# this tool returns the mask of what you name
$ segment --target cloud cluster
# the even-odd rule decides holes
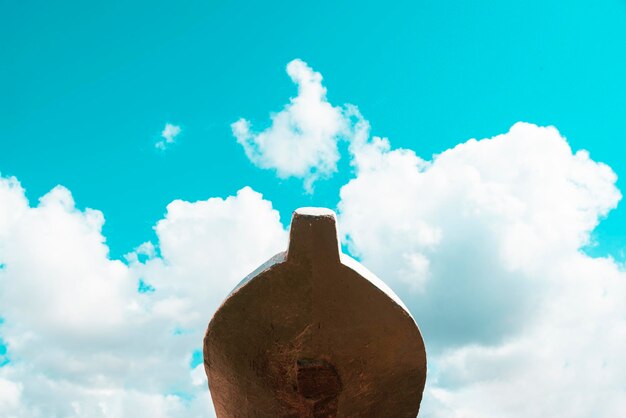
[[[155,226],[161,255],[155,253],[153,244],[146,243],[127,256],[128,263],[110,259],[101,229],[105,218],[98,210],[77,210],[69,190],[59,186],[41,198],[37,207],[30,206],[18,181],[13,178],[0,178],[0,314],[4,320],[0,328],[0,336],[7,349],[9,363],[0,368],[0,415],[20,417],[112,417],[135,416],[174,417],[186,416],[205,417],[210,415],[210,403],[203,370],[193,363],[193,353],[199,349],[206,323],[219,302],[238,281],[267,258],[286,247],[286,235],[277,213],[261,195],[246,187],[227,199],[215,198],[194,203],[178,201],[170,203],[165,218]],[[139,291],[139,282],[150,291]]]
[[[279,112],[271,115],[271,126],[260,132],[252,131],[250,122],[242,118],[231,125],[232,131],[237,140],[242,146],[249,159],[260,168],[274,169],[280,178],[295,177],[304,179],[305,189],[311,193],[314,182],[335,172],[339,156],[337,141],[350,135],[351,118],[346,108],[334,106],[327,101],[325,88],[322,84],[322,75],[314,71],[303,61],[296,59],[287,64],[287,73],[298,88],[298,95],[294,98]]]
[[[589,235],[600,219],[616,206],[620,195],[614,184],[617,176],[606,165],[592,161],[584,150],[574,154],[556,129],[518,123],[506,134],[483,140],[470,140],[436,156],[433,161],[424,161],[409,150],[391,150],[387,140],[378,138],[354,148],[357,176],[341,189],[340,211],[343,230],[348,234],[354,252],[370,267],[410,295],[415,313],[425,319],[429,334],[440,335],[445,344],[493,341],[522,323],[537,296],[537,288],[545,279],[538,269],[577,252],[588,242]],[[470,293],[480,294],[481,309],[475,309]],[[452,303],[443,313],[436,309],[443,303]],[[430,331],[430,323],[438,325]]]
[[[392,149],[387,139],[375,138],[352,147],[357,176],[341,189],[340,221],[352,251],[400,293],[422,328],[429,349],[431,369],[423,414],[428,417],[539,417],[550,416],[587,417],[592,416],[619,417],[626,405],[626,363],[621,354],[626,344],[626,275],[611,258],[592,258],[581,252],[595,226],[622,198],[615,185],[616,176],[608,166],[592,161],[586,151],[574,152],[555,128],[518,123],[507,133],[488,139],[466,141],[426,162],[410,150]]]
[[[621,200],[614,171],[582,151],[574,151],[555,128],[519,123],[500,136],[466,141],[427,160],[408,149],[393,149],[388,139],[369,136],[369,125],[354,106],[335,107],[327,102],[321,76],[298,59],[286,67],[299,88],[298,96],[272,118],[272,126],[257,134],[245,119],[234,123],[233,132],[254,164],[276,170],[279,177],[302,177],[310,191],[314,181],[335,171],[339,156],[337,140],[346,139],[355,177],[341,188],[338,208],[341,231],[351,253],[387,282],[404,301],[422,328],[429,353],[427,389],[420,416],[433,418],[564,417],[621,417],[626,407],[626,364],[622,353],[626,343],[626,274],[611,257],[595,258],[583,253],[594,228]],[[139,245],[122,260],[111,260],[102,231],[104,215],[95,209],[77,210],[70,192],[59,185],[31,206],[17,178],[0,178],[0,348],[0,365],[0,415],[8,417],[210,417],[210,401],[198,352],[206,322],[230,289],[256,266],[287,246],[287,233],[271,203],[250,188],[243,188],[234,196],[191,202],[177,200],[169,204],[165,215],[155,226],[156,240]]]
[[[157,149],[164,150],[170,145],[176,142],[176,138],[181,132],[181,127],[167,122],[161,133],[160,139],[154,144]]]
[[[430,354],[430,375],[422,414],[427,417],[530,417],[563,416],[584,418],[590,416],[619,417],[626,406],[626,363],[621,356],[626,343],[626,273],[610,258],[592,258],[582,251],[595,227],[621,199],[614,172],[606,165],[593,161],[585,150],[574,152],[556,129],[518,122],[505,134],[482,140],[471,139],[426,161],[407,149],[393,149],[387,139],[369,136],[369,126],[355,107],[347,106],[355,122],[348,124],[349,153],[356,177],[340,189],[340,225],[351,252],[387,281],[404,300],[422,327]],[[326,166],[317,160],[316,146],[333,143],[318,140],[314,130],[298,124],[295,136],[273,128],[258,136],[249,135],[245,121],[233,126],[240,141],[249,139],[247,153],[258,165],[282,170],[288,165],[271,154],[288,150],[280,141],[286,137],[293,148],[302,143],[301,153],[291,152],[288,164],[294,167]],[[280,117],[291,116],[289,106]],[[249,148],[262,142],[261,151]]]

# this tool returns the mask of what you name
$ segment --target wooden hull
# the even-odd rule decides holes
[[[214,406],[219,418],[250,417],[376,417],[413,418],[417,416],[426,378],[426,352],[419,329],[398,298],[376,278],[357,263],[339,252],[334,213],[327,211],[304,209],[294,212],[288,251],[275,257],[242,282],[225,301],[211,320],[204,341],[204,361]]]

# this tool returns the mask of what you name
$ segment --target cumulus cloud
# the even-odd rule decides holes
[[[487,139],[467,141],[426,161],[405,149],[392,149],[387,139],[374,137],[351,145],[357,176],[341,189],[340,220],[351,250],[384,279],[402,296],[422,328],[429,351],[431,370],[422,414],[432,417],[469,417],[620,416],[626,403],[625,388],[626,366],[621,353],[626,345],[626,275],[611,258],[592,258],[581,252],[596,225],[620,200],[615,173],[604,164],[593,161],[585,150],[574,152],[556,129],[518,122],[508,133]]]
[[[305,189],[310,192],[315,181],[319,178],[326,177],[335,172],[339,156],[337,142],[342,138],[349,137],[351,133],[351,117],[346,107],[334,106],[328,102],[320,73],[316,72],[303,61],[296,59],[287,64],[287,73],[298,88],[298,95],[294,98],[279,112],[271,115],[271,125],[260,132],[254,132],[249,121],[242,118],[231,125],[232,131],[237,140],[242,146],[249,159],[260,168],[274,169],[280,178],[295,177],[304,179]]]
[[[177,200],[168,205],[166,216],[158,222],[155,228],[159,241],[160,257],[152,257],[142,263],[138,261],[131,262],[131,268],[156,289],[154,297],[160,300],[158,310],[178,317],[181,328],[199,330],[198,336],[201,341],[206,321],[232,288],[244,277],[267,259],[286,248],[287,234],[280,221],[278,212],[272,209],[271,203],[249,187],[245,187],[235,195],[225,199],[213,198],[204,201],[192,202]],[[140,247],[145,252],[145,244]]]
[[[69,191],[60,185],[41,198],[37,206],[30,206],[16,178],[0,178],[0,315],[4,320],[0,327],[0,336],[6,345],[9,363],[0,368],[0,415],[22,417],[110,417],[133,416],[176,417],[206,417],[212,414],[205,378],[192,368],[193,353],[200,348],[203,332],[212,313],[233,286],[260,263],[286,246],[286,234],[277,213],[261,195],[246,187],[227,199],[216,198],[197,202],[172,201],[165,217],[156,226],[157,244],[145,243],[127,257],[127,263],[111,259],[101,231],[105,217],[98,210],[78,210]],[[137,287],[140,281],[150,285],[154,291],[142,294]]]
[[[520,123],[494,138],[468,140],[427,160],[408,149],[394,149],[387,138],[370,137],[369,125],[354,106],[333,107],[326,99],[321,76],[297,59],[288,65],[288,72],[299,88],[298,96],[273,117],[271,126],[257,134],[243,118],[231,126],[249,158],[260,167],[275,169],[279,177],[300,177],[310,191],[315,180],[334,172],[339,155],[337,141],[346,139],[355,174],[340,190],[339,221],[349,250],[400,294],[421,327],[430,356],[427,389],[420,416],[436,418],[546,417],[547,416],[620,418],[626,406],[626,364],[622,353],[626,343],[626,274],[611,257],[593,258],[582,251],[595,227],[621,200],[614,172],[582,150],[574,151],[556,128]],[[286,247],[286,232],[270,202],[248,187],[233,196],[193,202],[176,200],[168,205],[165,216],[155,225],[156,240],[139,245],[124,261],[110,259],[102,229],[104,214],[92,209],[78,210],[68,189],[56,187],[31,207],[17,178],[0,178],[0,318],[0,337],[7,346],[9,363],[0,367],[0,415],[10,417],[95,417],[150,416],[167,418],[212,416],[205,376],[195,359],[208,318],[233,286],[257,265]]]
[[[167,122],[161,133],[161,138],[155,144],[156,149],[164,150],[170,145],[176,142],[176,138],[181,132],[181,127]]]

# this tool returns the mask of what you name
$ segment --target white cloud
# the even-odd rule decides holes
[[[20,400],[23,389],[22,385],[18,384],[6,379],[0,378],[0,410],[6,415],[11,414],[13,417],[17,413],[20,406]]]
[[[310,192],[315,181],[319,178],[326,177],[335,172],[339,156],[337,142],[343,137],[350,136],[350,117],[345,108],[334,106],[327,101],[325,88],[322,84],[322,75],[309,67],[305,62],[297,59],[287,64],[287,73],[298,88],[298,95],[290,100],[283,110],[271,115],[271,126],[258,133],[252,131],[250,122],[245,119],[240,119],[231,125],[234,136],[243,147],[246,154],[251,161],[260,168],[274,169],[280,178],[295,177],[304,179],[305,189]]]
[[[555,260],[553,267],[546,269],[546,289],[538,289],[543,294],[535,314],[527,318],[526,329],[507,342],[496,346],[466,346],[442,355],[438,360],[438,378],[431,383],[428,415],[435,417],[496,417],[506,415],[514,418],[525,417],[564,416],[578,418],[597,416],[616,418],[622,416],[626,403],[626,388],[624,384],[626,373],[626,363],[623,358],[623,348],[626,344],[626,310],[623,303],[626,292],[626,274],[619,271],[612,260],[591,258],[580,254],[572,254],[569,259]]]
[[[339,155],[336,141],[346,138],[356,174],[340,191],[340,226],[352,252],[391,286],[411,309],[424,334],[429,355],[429,373],[421,417],[523,417],[620,417],[626,407],[626,361],[622,360],[626,339],[626,273],[610,258],[591,258],[582,251],[596,225],[620,200],[615,173],[606,165],[593,161],[585,150],[574,152],[556,129],[520,123],[495,138],[467,141],[426,161],[407,149],[393,149],[386,138],[369,137],[369,126],[354,106],[333,107],[326,99],[319,75],[297,59],[287,69],[300,91],[282,111],[272,116],[272,126],[256,134],[245,119],[232,124],[233,132],[251,160],[260,167],[275,169],[280,177],[302,177],[309,191],[316,179],[334,172]],[[0,368],[0,415],[11,417],[204,417],[212,415],[202,366],[191,368],[192,353],[199,348],[208,318],[231,288],[255,266],[286,246],[286,233],[272,204],[248,187],[233,196],[196,202],[173,201],[155,228],[157,241],[141,244],[122,261],[110,259],[101,229],[105,218],[98,210],[77,210],[68,189],[56,187],[31,208],[17,179],[0,178],[0,317],[0,336],[8,345],[10,363]],[[154,291],[138,293],[140,279]]]
[[[616,176],[608,166],[592,161],[586,151],[573,152],[555,128],[518,123],[506,134],[483,140],[470,140],[434,157],[432,161],[421,160],[412,150],[392,149],[387,139],[362,140],[351,145],[357,176],[341,189],[340,223],[352,249],[368,267],[388,281],[409,306],[425,335],[431,369],[423,411],[425,417],[541,417],[550,416],[587,417],[592,416],[619,417],[626,406],[626,364],[621,353],[626,345],[626,275],[611,259],[590,257],[581,252],[595,226],[622,198],[615,185]]]
[[[200,348],[205,327],[217,305],[237,282],[264,260],[286,247],[286,235],[277,213],[261,195],[246,187],[227,199],[216,198],[193,203],[178,201],[170,203],[166,217],[156,226],[158,247],[146,242],[128,257],[130,265],[110,258],[101,229],[105,218],[98,210],[76,210],[71,193],[60,185],[41,198],[38,206],[30,207],[18,180],[0,178],[0,295],[0,336],[8,347],[9,364],[0,368],[0,415],[22,417],[115,417],[130,416],[179,417],[212,417],[208,391],[197,370],[192,373],[190,362],[192,353]],[[138,293],[139,279],[153,286],[154,292]]]
[[[165,218],[158,222],[155,229],[158,237],[161,257],[148,259],[145,263],[130,264],[134,271],[156,288],[155,297],[165,296],[156,307],[161,312],[169,312],[179,318],[180,326],[203,332],[208,318],[237,283],[267,259],[286,248],[287,234],[280,222],[278,212],[272,209],[271,203],[249,187],[245,187],[235,195],[225,199],[215,198],[197,202],[174,201],[168,205]]]
[[[177,137],[181,132],[181,127],[170,123],[167,123],[161,133],[161,139],[155,143],[155,147],[161,150],[165,150],[171,144],[175,143]]]

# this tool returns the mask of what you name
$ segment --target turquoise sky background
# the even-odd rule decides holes
[[[268,125],[268,109],[278,111],[296,91],[283,69],[290,60],[300,57],[323,75],[331,104],[355,103],[372,125],[372,134],[389,137],[393,146],[410,148],[425,159],[472,137],[483,138],[506,132],[516,120],[556,126],[575,149],[586,148],[594,160],[608,163],[619,176],[618,187],[625,191],[626,163],[626,1],[559,1],[545,0],[519,3],[495,1],[315,2],[297,4],[293,2],[121,1],[102,2],[2,2],[0,82],[0,173],[18,177],[32,202],[59,183],[71,189],[78,206],[101,209],[107,221],[103,230],[115,258],[154,236],[152,228],[172,199],[194,200],[231,195],[246,184],[263,193],[279,209],[286,224],[294,207],[308,205],[336,206],[338,189],[351,176],[346,160],[334,178],[316,183],[315,194],[304,194],[300,180],[277,180],[273,172],[256,169],[248,160],[231,134],[230,123],[244,116],[260,129]],[[621,204],[596,231],[597,246],[588,250],[593,254],[612,254],[623,261],[626,211]],[[166,121],[183,127],[177,143],[164,152],[153,147]]]
[[[104,2],[0,0],[0,416],[85,416],[207,417],[209,400],[200,344],[209,317],[233,286],[259,262],[285,247],[291,212],[301,206],[341,207],[339,223],[349,241],[343,246],[390,285],[407,304],[426,340],[430,364],[423,418],[473,417],[621,417],[626,406],[626,364],[622,353],[626,340],[626,204],[621,202],[585,241],[594,221],[619,200],[610,175],[592,162],[604,162],[618,175],[617,188],[626,194],[626,0],[566,1],[333,1],[301,2],[114,0]],[[353,123],[351,103],[371,125],[370,140],[360,142]],[[571,156],[559,134],[535,126],[555,125],[574,151],[589,150],[590,160]],[[317,179],[314,174],[334,166],[335,146],[342,156],[333,177]],[[448,150],[429,167],[397,148],[410,149],[427,162]],[[448,151],[470,139],[504,135],[497,141],[476,141]],[[313,127],[303,115],[313,114],[323,122]],[[295,176],[281,180],[275,170],[258,167],[272,167]],[[84,208],[101,210],[106,221],[101,232],[99,215]],[[372,136],[389,138],[391,152]],[[26,189],[27,205],[12,176]],[[283,111],[278,124],[269,115]],[[169,144],[164,129],[176,138]]]

